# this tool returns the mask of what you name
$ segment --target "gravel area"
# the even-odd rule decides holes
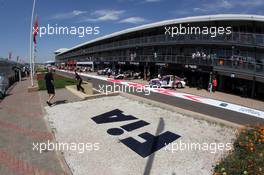
[[[181,143],[189,144],[193,143],[197,143],[201,145],[217,143],[231,144],[235,136],[235,130],[221,125],[215,124],[189,117],[136,101],[120,96],[113,96],[78,102],[64,104],[52,107],[45,107],[47,112],[46,116],[49,120],[53,121],[53,125],[56,129],[56,138],[59,143],[91,143],[93,150],[87,150],[82,153],[74,150],[64,150],[64,156],[74,175],[101,174],[121,175],[125,174],[134,175],[144,174],[147,165],[151,158],[153,158],[150,174],[155,174],[170,175],[174,174],[185,175],[203,175],[212,174],[212,168],[225,152],[217,150],[214,154],[215,149],[207,150],[182,150],[174,151],[168,148],[174,148]],[[145,141],[137,135],[144,132],[148,132],[155,135],[161,117],[164,122],[163,132],[169,131],[182,136],[176,140],[165,149],[158,150],[151,156],[144,158],[140,156],[119,141],[128,137],[132,137],[143,143]],[[125,132],[119,136],[115,136],[109,135],[106,131],[111,128],[120,128],[121,125],[132,123],[133,121],[118,122],[102,124],[97,124],[90,118],[115,109],[123,110],[125,115],[132,115],[151,124],[130,132]]]

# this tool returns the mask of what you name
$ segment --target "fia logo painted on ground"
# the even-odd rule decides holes
[[[138,141],[132,137],[129,137],[121,140],[119,141],[128,147],[139,155],[144,158],[159,150],[165,146],[180,138],[180,135],[178,135],[169,131],[167,131],[155,136],[147,132],[142,132],[144,133],[137,135],[142,138],[146,141],[142,143]],[[124,112],[118,109],[114,110],[110,111],[94,117],[92,117],[92,119],[95,123],[100,124],[129,121],[133,121],[134,122],[115,128],[111,128],[106,131],[110,135],[117,136],[122,135],[125,131],[127,132],[131,132],[135,130],[146,126],[151,124],[147,122],[139,119],[134,116],[130,115],[126,115],[122,113]]]

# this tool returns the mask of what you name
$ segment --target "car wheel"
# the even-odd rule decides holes
[[[160,85],[158,84],[150,84],[150,87],[153,88],[160,88]]]
[[[161,88],[161,84],[157,83],[159,84],[156,84],[157,88]]]
[[[177,88],[183,88],[183,85],[180,83],[178,83],[177,86]]]

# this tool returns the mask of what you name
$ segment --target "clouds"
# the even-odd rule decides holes
[[[90,10],[88,11],[78,10],[74,10],[70,12],[65,13],[61,13],[54,15],[51,19],[59,20],[72,19],[76,22],[82,23],[89,22],[97,23],[98,22],[104,23],[109,22],[117,24],[143,24],[147,22],[154,21],[158,19],[166,19],[166,16],[171,15],[170,17],[178,17],[197,16],[201,15],[222,14],[234,13],[241,14],[249,13],[254,14],[263,14],[264,0],[200,0],[199,2],[196,0],[181,0],[177,1],[155,0],[116,0],[116,4],[113,4],[114,8],[110,8],[112,3],[112,2],[107,5],[106,8]],[[158,13],[152,14],[150,10],[159,12]]]
[[[141,24],[147,22],[148,20],[144,19],[146,18],[136,16],[128,17],[125,18],[125,16],[128,16],[124,13],[127,11],[123,10],[122,10],[102,9],[100,10],[96,10],[92,12],[88,13],[87,11],[75,10],[71,12],[65,13],[60,13],[55,15],[51,17],[51,19],[56,20],[60,20],[71,19],[77,17],[79,18],[78,22],[108,22],[110,21],[119,23],[136,24]],[[149,0],[152,1],[156,1],[154,0]]]
[[[87,12],[88,11],[74,10],[71,12],[63,13],[59,13],[52,16],[51,19],[61,20],[62,19],[69,19],[73,18],[77,16],[79,16],[83,14],[86,14]]]
[[[264,1],[262,0],[217,0],[213,1],[207,2],[203,4],[202,3],[200,7],[194,7],[193,10],[195,12],[200,12],[205,13],[209,12],[210,13],[215,12],[219,13],[220,12],[226,12],[240,10],[244,10],[250,8],[254,10],[254,8],[260,6],[264,6]]]
[[[234,5],[239,6],[246,7],[250,7],[263,6],[264,5],[264,1],[262,0],[244,0],[242,1],[236,1],[234,4]]]
[[[232,14],[230,13],[237,14],[263,14],[263,12],[260,13],[261,9],[264,9],[264,0],[200,0],[199,2],[194,0],[188,0],[184,1],[178,2],[179,6],[179,8],[172,11],[170,13],[177,17],[196,16],[202,15],[221,14]]]
[[[90,22],[107,21],[114,21],[119,20],[121,15],[125,13],[125,10],[109,10],[106,9],[102,10],[97,10],[91,13],[91,15],[93,18],[90,17],[82,20],[83,21],[89,22],[90,20]]]
[[[77,10],[73,10],[72,12],[63,13],[59,13],[52,16],[50,19],[57,20],[62,20],[69,19],[77,17],[79,17],[81,23],[82,22],[91,22],[108,21],[112,21],[119,20],[121,15],[126,11],[124,10],[112,10],[104,9],[102,10],[96,10],[93,12],[89,13],[86,11]]]
[[[234,3],[233,5],[230,1],[226,0],[215,0],[217,1],[213,1],[202,4],[201,5],[200,7],[195,7],[191,10],[193,10],[193,12],[199,13],[203,13],[218,12],[220,10],[226,10],[230,9],[234,7]]]
[[[59,13],[52,16],[50,19],[55,20],[66,20],[70,19],[75,18],[75,21],[80,22],[112,22],[123,23],[138,24],[147,22],[148,20],[142,17],[133,15],[133,13],[126,12],[130,10],[116,9],[111,9],[105,8],[107,9],[97,9],[93,11],[74,10],[70,12]],[[159,2],[166,1],[164,0],[115,0],[120,3],[118,4],[122,4],[124,3],[128,4],[132,3],[133,5],[137,5],[152,4],[150,3],[157,4],[158,1]],[[127,6],[130,7],[131,5]]]
[[[218,1],[207,3],[202,5],[201,9],[205,10],[206,11],[210,11],[215,10],[217,11],[219,9],[228,9],[233,8],[234,4],[233,4],[227,0],[220,0],[220,1],[218,0]]]
[[[95,18],[88,18],[81,20],[84,22],[94,22],[111,21],[115,21],[119,23],[123,23],[138,24],[147,22],[147,20],[141,17],[135,17],[137,16],[130,17],[124,18],[126,19],[121,19],[125,14],[126,11],[124,10],[109,10],[105,9],[103,10],[97,10],[91,13],[91,15]]]
[[[149,21],[141,17],[131,17],[124,19],[118,22],[122,23],[126,23],[137,24],[148,22],[146,21]]]

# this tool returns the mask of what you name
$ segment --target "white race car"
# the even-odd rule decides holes
[[[173,75],[165,75],[167,76],[163,76],[161,79],[157,78],[153,79],[149,81],[149,85],[152,87],[157,86],[155,87],[170,88],[184,88],[186,86],[186,82],[181,78]]]

